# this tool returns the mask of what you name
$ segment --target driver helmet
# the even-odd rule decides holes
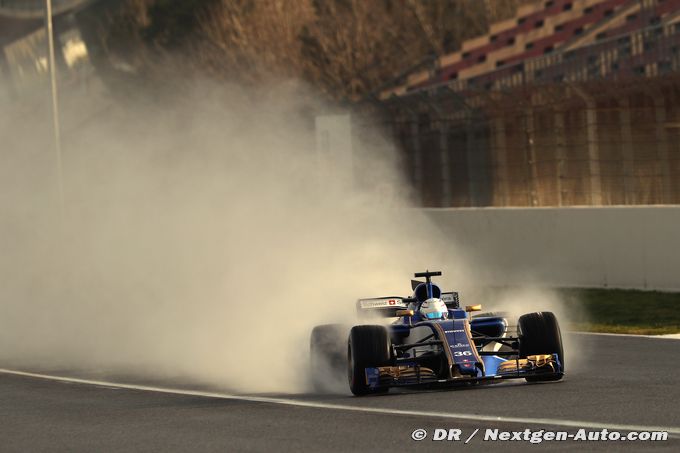
[[[437,298],[429,298],[422,303],[419,310],[419,313],[423,319],[433,320],[442,319],[448,319],[448,309],[445,303],[441,299]]]

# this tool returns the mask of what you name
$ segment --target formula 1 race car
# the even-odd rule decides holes
[[[564,374],[564,356],[560,329],[556,318],[552,312],[527,313],[519,318],[514,334],[508,325],[508,321],[502,314],[491,313],[470,317],[471,312],[481,310],[481,305],[460,307],[458,294],[454,292],[444,293],[430,279],[442,273],[425,271],[414,275],[426,281],[412,281],[413,297],[387,297],[357,300],[357,310],[360,315],[376,315],[382,318],[397,318],[392,323],[360,325],[350,327],[334,324],[316,326],[311,333],[310,344],[311,373],[315,388],[322,389],[328,377],[347,372],[350,391],[355,395],[363,395],[387,392],[391,387],[410,386],[432,387],[493,382],[506,379],[523,378],[530,382],[560,380]]]

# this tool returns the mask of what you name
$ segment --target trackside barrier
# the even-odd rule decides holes
[[[529,282],[555,286],[607,287],[668,290],[673,291],[680,290],[680,207],[662,206],[639,207],[510,208],[476,208],[424,209],[439,229],[456,240],[462,249],[467,250],[481,270],[480,278],[491,284],[520,284]]]

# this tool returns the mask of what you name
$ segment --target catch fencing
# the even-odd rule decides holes
[[[519,63],[473,79],[459,80],[370,103],[369,110],[381,117],[385,128],[402,150],[408,174],[425,207],[504,206],[546,206],[680,204],[680,26],[652,27],[588,46]]]

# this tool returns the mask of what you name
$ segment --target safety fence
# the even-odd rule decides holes
[[[680,33],[677,26],[656,26],[558,55],[548,55],[497,71],[495,78],[487,74],[475,80],[458,81],[371,103],[368,110],[380,116],[386,128],[403,150],[408,173],[425,206],[539,206],[680,204]]]

